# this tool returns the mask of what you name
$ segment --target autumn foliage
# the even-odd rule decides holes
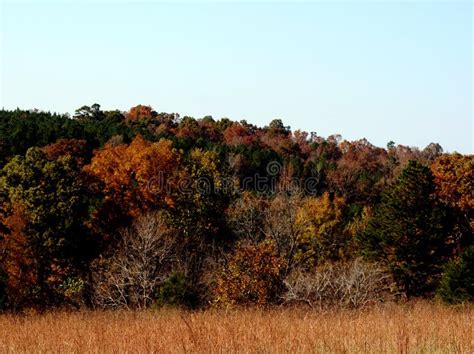
[[[169,306],[191,307],[288,304],[293,301],[309,303],[314,296],[321,303],[341,296],[340,306],[359,307],[385,299],[438,296],[450,302],[470,301],[472,297],[468,274],[472,256],[474,156],[444,153],[440,145],[433,142],[423,149],[388,143],[386,148],[374,146],[365,139],[350,142],[337,135],[322,137],[315,132],[293,131],[277,118],[264,127],[225,118],[216,120],[209,116],[200,119],[157,111],[147,105],[137,105],[126,112],[102,110],[99,104],[79,108],[73,117],[36,111],[0,110],[0,310],[42,309],[51,307],[88,308],[93,307],[138,308]]]
[[[272,244],[268,243],[262,243],[257,245],[245,244],[238,245],[230,259],[228,264],[218,277],[217,284],[215,291],[215,300],[217,304],[221,303],[228,304],[244,304],[265,305],[275,301],[280,291],[282,271],[284,260],[278,256]]]
[[[160,204],[160,207],[173,205],[173,200],[170,194],[165,189],[165,182],[171,180],[175,175],[179,161],[179,155],[172,147],[172,142],[167,140],[161,140],[155,143],[148,142],[138,135],[129,145],[125,144],[114,145],[106,144],[103,149],[97,152],[92,159],[90,164],[84,167],[85,172],[97,178],[98,186],[103,194],[106,202],[111,202],[124,209],[125,214],[134,217],[138,216],[142,211],[147,210],[153,205]]]
[[[436,192],[440,199],[446,203],[465,212],[472,212],[474,205],[474,159],[470,156],[458,154],[443,155],[436,159],[431,166],[436,182],[437,188]]]

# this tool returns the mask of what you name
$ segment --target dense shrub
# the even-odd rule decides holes
[[[281,277],[284,263],[282,259],[276,254],[274,245],[272,243],[264,242],[256,245],[252,245],[243,243],[238,245],[235,251],[231,256],[227,264],[218,278],[215,293],[215,304],[243,304],[266,305],[277,301],[280,292],[282,288],[282,281]]]
[[[177,272],[175,272],[164,282],[160,289],[157,300],[156,305],[160,307],[161,306],[176,306],[195,307],[197,303],[197,296],[194,292],[188,280],[184,274]]]
[[[458,261],[453,261],[449,263],[441,281],[438,291],[438,295],[445,301],[449,303],[457,303],[469,301],[474,301],[474,246],[472,246],[463,253]]]

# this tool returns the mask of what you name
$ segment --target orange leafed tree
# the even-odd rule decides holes
[[[0,235],[0,259],[1,265],[6,274],[7,280],[7,292],[10,302],[16,306],[20,306],[31,299],[28,298],[28,292],[36,283],[36,275],[32,267],[33,260],[29,248],[27,236],[25,234],[26,221],[24,217],[24,208],[18,203],[7,208],[8,212],[2,215],[2,223],[8,230]]]
[[[276,300],[281,288],[281,278],[284,265],[284,260],[278,256],[273,243],[263,242],[256,245],[248,244],[239,244],[229,260],[228,264],[218,276],[214,292],[216,305],[222,305],[251,304],[259,306],[264,306]]]
[[[454,154],[450,155],[443,155],[436,159],[430,167],[435,177],[435,181],[437,188],[437,194],[440,199],[454,207],[458,208],[464,211],[474,208],[474,155],[467,155]]]
[[[436,187],[435,194],[442,201],[458,211],[458,215],[462,217],[456,222],[455,231],[456,252],[460,253],[463,248],[469,243],[472,238],[472,231],[474,227],[474,155],[463,155],[455,153],[442,155],[435,159],[431,166],[432,172],[435,178],[435,183]]]
[[[85,171],[98,179],[101,190],[105,197],[106,202],[111,202],[116,205],[131,217],[136,217],[144,211],[153,207],[160,207],[173,206],[173,200],[169,191],[172,187],[171,183],[179,165],[180,155],[172,146],[172,141],[163,139],[155,143],[144,140],[141,136],[137,136],[130,144],[106,145],[103,149],[96,152],[90,164],[85,167]]]
[[[126,116],[128,120],[132,121],[145,120],[153,118],[157,116],[157,112],[155,112],[151,106],[142,105],[138,105],[136,106],[131,108],[127,114]]]
[[[225,144],[232,146],[244,145],[248,145],[255,141],[257,137],[254,131],[248,127],[245,126],[239,123],[234,123],[224,131],[223,136]]]

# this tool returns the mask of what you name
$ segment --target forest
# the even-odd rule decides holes
[[[339,134],[321,138],[317,133],[292,130],[277,118],[264,127],[223,118],[216,120],[209,116],[198,119],[173,113],[159,113],[149,106],[137,105],[126,112],[102,110],[99,104],[78,108],[73,116],[34,110],[0,110],[0,311],[15,312],[31,309],[137,309],[171,307],[194,309],[236,306],[292,306],[360,308],[379,303],[422,299],[439,299],[452,305],[474,301],[474,156],[446,152],[435,142],[421,149],[388,142],[385,148],[372,145],[368,140],[346,141]]]

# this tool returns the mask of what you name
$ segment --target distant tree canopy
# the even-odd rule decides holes
[[[205,117],[199,119],[160,112],[147,105],[138,105],[125,112],[117,110],[103,111],[98,103],[76,109],[74,116],[31,110],[0,110],[0,309],[19,310],[29,307],[68,306],[138,307],[175,305],[200,306],[229,304],[264,305],[295,299],[357,299],[358,304],[378,299],[383,279],[393,279],[397,292],[411,296],[440,296],[450,302],[470,301],[473,297],[469,279],[472,252],[474,155],[445,154],[440,144],[432,143],[422,150],[389,142],[386,149],[372,145],[366,139],[347,141],[336,135],[324,138],[313,132],[293,131],[278,118],[262,128],[243,121]],[[337,288],[359,278],[358,286]],[[330,288],[332,296],[320,292]],[[336,268],[345,271],[336,276]]]

